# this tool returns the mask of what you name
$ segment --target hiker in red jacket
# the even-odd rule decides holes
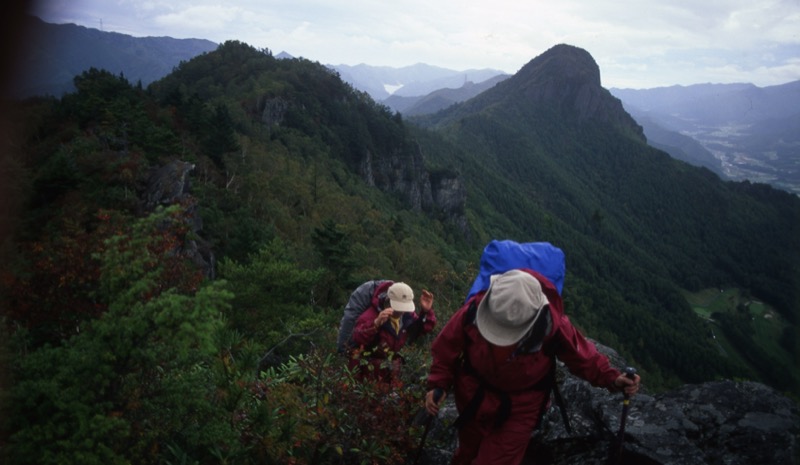
[[[453,315],[432,344],[433,360],[428,379],[429,392],[426,397],[426,409],[433,415],[437,414],[442,398],[434,402],[434,391],[440,389],[446,393],[452,386],[458,411],[459,445],[450,463],[463,465],[520,464],[532,433],[544,414],[554,377],[550,375],[556,356],[576,375],[596,386],[635,395],[641,378],[629,379],[611,366],[607,358],[573,326],[563,312],[562,300],[553,284],[542,275],[529,269],[516,269],[492,277],[490,288],[473,296]]]
[[[399,353],[411,337],[431,332],[435,328],[436,318],[433,309],[433,293],[423,289],[420,301],[421,313],[417,314],[414,302],[413,290],[405,283],[388,281],[376,289],[371,306],[358,317],[352,335],[352,340],[357,348],[350,353],[350,368],[359,368],[359,375],[387,382],[397,381],[400,368],[405,361]]]

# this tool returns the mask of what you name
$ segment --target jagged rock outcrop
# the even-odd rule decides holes
[[[279,97],[265,99],[261,104],[261,120],[267,127],[276,126],[280,126],[283,122],[286,113],[289,108],[289,103],[286,99]]]
[[[457,173],[449,172],[430,173],[431,188],[434,206],[444,214],[445,218],[454,223],[463,234],[469,234],[466,218],[466,189],[461,178]]]
[[[794,465],[800,463],[800,408],[797,403],[763,384],[752,382],[717,381],[683,386],[673,391],[652,395],[641,393],[633,398],[627,419],[620,465],[751,465],[755,464]],[[622,396],[595,387],[567,373],[561,386],[573,431],[571,435],[567,433],[556,405],[550,408],[540,429],[533,435],[523,465],[607,465],[610,450],[615,447],[622,409]],[[447,464],[456,445],[452,428],[445,427],[458,415],[450,403],[441,413],[429,436],[430,443],[439,446],[426,449],[424,463],[430,465]],[[622,366],[614,351],[598,345],[602,352],[612,355],[612,363]]]
[[[210,245],[199,234],[203,227],[203,223],[198,211],[196,199],[189,192],[190,185],[189,180],[190,173],[194,170],[196,165],[179,160],[173,160],[165,165],[152,170],[146,182],[146,186],[140,195],[142,206],[144,212],[151,212],[159,206],[166,206],[181,203],[186,211],[184,217],[193,233],[191,239],[187,239],[180,249],[175,251],[193,261],[206,277],[214,279],[215,273],[215,257]]]
[[[367,184],[387,192],[399,193],[407,202],[413,211],[422,211],[424,207],[433,205],[430,181],[427,175],[420,151],[406,152],[397,151],[393,153],[376,154],[369,150],[366,150],[359,166],[359,173]]]
[[[147,180],[147,185],[142,197],[145,210],[151,211],[159,205],[167,205],[175,203],[179,201],[188,194],[189,184],[189,175],[196,165],[178,160],[175,160],[159,168],[152,170]]]
[[[418,145],[414,150],[407,152],[398,151],[390,154],[377,155],[367,149],[361,160],[358,169],[359,174],[367,184],[383,191],[397,194],[415,211],[423,211],[443,214],[446,219],[456,224],[464,235],[468,232],[465,214],[466,190],[459,176],[454,172],[443,172],[431,173],[426,168]]]

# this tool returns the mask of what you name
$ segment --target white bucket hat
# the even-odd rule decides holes
[[[516,343],[524,337],[533,326],[545,305],[549,304],[538,280],[528,273],[520,270],[512,270],[500,275],[491,275],[491,284],[486,294],[478,306],[476,318],[477,327],[482,336],[490,343],[499,346],[509,346]]]
[[[387,296],[390,302],[390,305],[393,310],[400,312],[411,312],[415,311],[415,305],[413,301],[414,296],[412,288],[408,285],[398,281],[390,286],[387,291]]]

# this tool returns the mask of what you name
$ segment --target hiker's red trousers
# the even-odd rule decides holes
[[[464,425],[459,431],[459,446],[451,461],[451,465],[517,465],[521,463],[533,431],[536,426],[541,408],[526,408],[522,413],[519,408],[516,412],[512,411],[511,416],[498,428],[494,428],[490,425],[494,418],[483,418],[479,416]]]

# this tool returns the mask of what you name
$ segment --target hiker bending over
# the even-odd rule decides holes
[[[489,289],[478,293],[470,299],[453,315],[432,344],[433,360],[428,379],[429,392],[426,397],[426,410],[435,415],[440,407],[433,399],[435,389],[447,390],[453,388],[458,411],[459,445],[452,459],[451,464],[489,465],[494,464],[519,464],[523,458],[532,433],[545,412],[555,378],[555,355],[564,362],[571,372],[596,386],[633,394],[637,392],[640,379],[630,380],[610,366],[608,359],[572,325],[564,313],[562,301],[554,285],[541,274],[527,269],[515,269],[499,275],[493,275]]]
[[[370,305],[357,319],[352,334],[352,344],[355,348],[350,351],[350,368],[357,368],[360,376],[388,382],[397,381],[400,368],[405,361],[399,353],[409,340],[430,332],[434,329],[436,322],[433,306],[434,295],[423,288],[420,303],[421,310],[418,315],[415,309],[413,290],[407,284],[400,282],[385,281],[376,287]]]

